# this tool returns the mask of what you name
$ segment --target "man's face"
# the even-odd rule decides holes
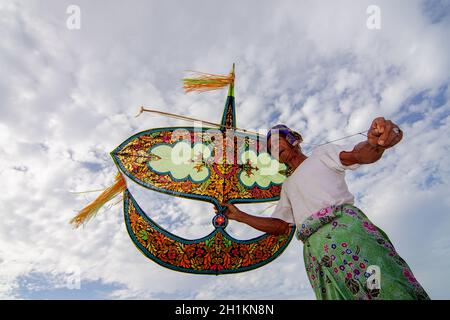
[[[281,135],[279,135],[278,144],[274,142],[272,146],[272,140],[276,140],[276,136],[274,135],[269,139],[268,144],[268,150],[270,147],[272,157],[276,159],[281,163],[287,163],[287,161],[295,156],[295,154],[299,152],[299,148],[298,147],[294,147],[288,142],[287,141],[285,137]]]

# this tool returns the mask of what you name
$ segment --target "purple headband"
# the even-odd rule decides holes
[[[278,134],[283,135],[290,144],[294,146],[298,144],[303,140],[301,135],[298,132],[294,131],[285,125],[283,124],[277,124],[270,129],[267,134],[266,141],[267,146],[273,131],[279,132],[278,133]],[[271,151],[270,148],[268,148],[268,152],[270,155]]]

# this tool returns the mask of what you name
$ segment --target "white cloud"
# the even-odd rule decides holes
[[[112,183],[115,170],[108,153],[133,133],[153,127],[187,124],[183,122],[145,115],[134,119],[140,105],[219,122],[225,101],[225,92],[186,95],[182,94],[180,78],[187,69],[225,74],[236,61],[237,126],[255,129],[283,122],[301,131],[306,142],[318,143],[367,129],[374,116],[383,115],[398,121],[414,111],[424,113],[422,119],[401,123],[406,139],[394,149],[387,151],[381,161],[349,175],[349,187],[358,197],[358,205],[387,232],[418,278],[434,298],[449,298],[448,283],[441,275],[449,268],[448,229],[449,145],[449,77],[448,14],[430,21],[429,12],[424,16],[422,1],[379,1],[382,17],[382,30],[372,31],[366,28],[366,11],[369,1],[322,2],[308,1],[214,3],[205,1],[195,5],[177,2],[137,1],[127,6],[120,2],[101,2],[79,1],[83,19],[81,31],[69,31],[65,27],[67,1],[50,1],[44,8],[37,0],[0,3],[0,67],[3,75],[0,79],[0,178],[4,187],[0,195],[0,297],[18,297],[20,277],[36,272],[62,276],[75,265],[81,268],[83,281],[98,281],[123,284],[123,288],[111,292],[112,297],[135,298],[158,298],[166,296],[186,298],[313,298],[303,266],[300,243],[294,241],[282,256],[271,264],[249,273],[219,277],[191,276],[164,269],[143,257],[128,239],[119,205],[99,215],[82,230],[73,231],[67,221],[96,194],[75,195],[68,192],[95,189]],[[198,237],[211,232],[212,205],[151,193],[142,201],[158,223],[185,237]],[[258,232],[232,222],[229,232],[237,237],[256,236]],[[426,97],[412,106],[404,103],[422,93]],[[265,206],[243,207],[254,214]],[[360,136],[344,141],[348,143],[361,141]],[[447,93],[437,98],[444,87]]]

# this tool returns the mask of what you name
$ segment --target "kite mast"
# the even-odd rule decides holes
[[[229,87],[228,94],[221,122],[222,128],[227,129],[232,129],[236,128],[236,124],[235,103],[234,90],[235,68],[235,64],[233,63],[231,72],[230,73],[231,82],[229,83]]]

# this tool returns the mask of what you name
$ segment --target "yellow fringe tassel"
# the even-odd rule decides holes
[[[202,92],[207,91],[219,89],[234,83],[235,74],[234,76],[234,70],[227,75],[217,75],[200,72],[190,71],[194,74],[192,78],[183,78],[183,88],[186,93],[194,91]]]
[[[126,188],[126,181],[120,172],[115,176],[115,183],[111,186],[106,189],[92,202],[80,211],[70,222],[76,228],[90,220],[93,216],[94,217],[101,207],[114,198],[121,192],[123,192]]]

